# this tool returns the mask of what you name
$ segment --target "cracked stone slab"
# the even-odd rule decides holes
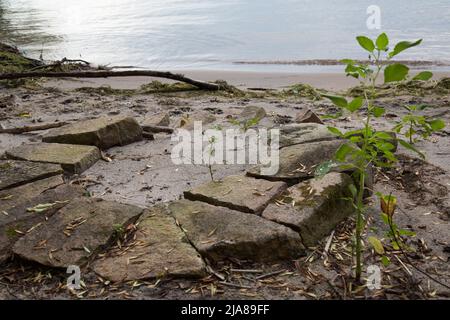
[[[330,132],[326,126],[322,124],[314,123],[297,123],[295,124],[291,124],[285,125],[280,127],[280,139],[279,144],[281,149],[282,148],[294,145],[308,143],[333,140],[337,139],[337,136]]]
[[[6,211],[10,208],[14,207],[24,202],[32,199],[44,192],[44,191],[55,188],[60,185],[64,183],[62,175],[57,175],[59,176],[55,176],[43,179],[32,182],[13,188],[0,191],[0,212]]]
[[[349,187],[353,180],[347,175],[343,173],[331,172],[320,178],[314,178],[288,188],[285,192],[264,210],[262,217],[287,226],[300,233],[303,243],[308,246],[315,246],[322,238],[326,236],[342,221],[354,212],[352,201],[348,199],[352,197]]]
[[[63,173],[63,171],[60,165],[54,164],[40,163],[24,161],[4,160],[0,160],[0,190],[16,187],[25,184],[41,179],[59,175]]]
[[[208,129],[213,127],[213,123],[217,120],[215,116],[212,114],[208,112],[199,112],[199,113],[185,117],[182,118],[179,123],[178,127],[187,130],[194,130],[195,128],[195,123],[197,122],[201,122],[202,130]]]
[[[218,207],[199,201],[180,200],[169,204],[169,209],[191,242],[202,255],[213,261],[218,261],[230,258],[258,261],[272,261],[296,258],[304,254],[304,249],[298,233],[284,226],[254,215],[236,211],[223,207]]]
[[[160,206],[154,206],[144,213],[137,224],[136,237],[132,242],[113,252],[109,252],[105,257],[94,262],[93,267],[95,272],[103,278],[115,282],[138,280],[167,277],[174,278],[182,277],[189,278],[198,278],[206,275],[205,271],[206,267],[202,259],[193,246],[189,243],[181,229],[176,225],[173,217],[168,214],[167,208]]]
[[[0,197],[4,196],[4,192],[9,192],[12,197],[0,202],[0,262],[2,262],[11,256],[11,248],[16,241],[22,236],[32,231],[42,224],[56,212],[69,203],[72,199],[83,196],[84,191],[81,187],[65,184],[60,176],[49,178],[11,189],[2,191]]]
[[[147,116],[145,117],[141,124],[141,128],[142,127],[144,131],[151,131],[152,128],[157,127],[168,127],[170,124],[170,117],[168,113],[160,113],[155,115]]]
[[[261,179],[257,179],[241,175],[226,176],[222,181],[212,181],[198,186],[184,193],[185,199],[202,201],[213,205],[222,206],[235,210],[248,213],[260,214],[273,198],[280,194],[288,187],[284,182],[274,182]]]
[[[259,121],[266,117],[267,114],[265,109],[261,107],[255,106],[246,106],[242,111],[238,117],[238,121],[247,121],[254,120],[254,119]]]
[[[142,129],[136,120],[132,117],[120,116],[107,116],[99,118],[81,121],[58,128],[52,130],[41,139],[45,142],[84,145],[90,145],[99,147],[101,149],[106,149],[118,145],[126,145],[143,139],[142,133]]]
[[[133,206],[110,201],[102,201],[98,199],[84,197],[75,199],[58,211],[47,221],[19,239],[13,247],[13,252],[21,258],[39,263],[46,266],[63,268],[72,265],[80,266],[87,262],[90,257],[107,247],[117,235],[118,230],[124,230],[141,215],[143,209]]]
[[[48,143],[40,143],[36,144],[26,144],[6,151],[6,156],[11,159],[25,160],[29,161],[38,162],[60,164],[63,169],[68,173],[75,174],[81,173],[97,162],[101,156],[100,151],[96,146],[74,145],[70,144]]]
[[[342,140],[333,140],[329,141],[324,141],[309,143],[297,144],[280,149],[279,158],[279,169],[277,173],[273,175],[265,175],[261,174],[261,166],[256,166],[247,170],[247,175],[260,178],[277,181],[295,181],[302,180],[314,177],[314,169],[320,164],[328,160],[332,160],[337,150],[346,141]]]

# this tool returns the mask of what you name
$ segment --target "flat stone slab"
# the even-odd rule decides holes
[[[13,196],[7,200],[0,200],[0,263],[10,257],[12,253],[11,249],[15,242],[20,238],[46,222],[46,220],[76,197],[81,197],[85,191],[81,187],[65,184],[60,176],[58,177],[52,177],[15,188],[3,191],[0,198],[4,196],[4,192],[9,192]]]
[[[247,170],[247,175],[276,181],[293,181],[302,180],[314,177],[315,168],[320,164],[328,160],[332,160],[334,157],[337,150],[345,141],[343,140],[333,140],[329,141],[325,141],[310,143],[297,144],[280,149],[279,157],[279,171],[274,175],[265,175],[261,174],[260,166],[256,166]]]
[[[95,119],[81,121],[58,128],[52,130],[41,139],[45,142],[96,146],[103,150],[118,145],[123,145],[142,140],[142,129],[134,118],[122,116],[111,116],[107,117],[102,117]]]
[[[263,212],[262,217],[287,226],[300,233],[303,243],[307,246],[315,246],[322,238],[326,236],[342,221],[354,212],[352,201],[346,198],[352,197],[349,187],[353,180],[347,175],[343,173],[331,172],[320,178],[311,179],[291,187],[282,195],[267,207]]]
[[[323,124],[322,120],[320,119],[318,115],[313,112],[312,110],[308,109],[303,112],[296,115],[295,122],[298,123],[312,123]]]
[[[182,118],[179,123],[178,127],[187,130],[194,130],[195,128],[195,122],[201,122],[202,126],[202,130],[208,129],[213,127],[213,123],[217,120],[215,116],[208,112],[200,112],[196,114],[191,116],[185,117]]]
[[[184,200],[169,203],[169,209],[191,242],[202,255],[213,261],[219,261],[228,258],[257,261],[272,261],[296,258],[304,254],[304,249],[298,233],[284,226],[251,214],[243,213],[226,208],[213,206],[203,202]]]
[[[4,160],[0,160],[0,190],[15,187],[38,180],[62,174],[63,171],[60,165],[22,161]]]
[[[294,145],[299,144],[309,143],[323,141],[328,141],[337,139],[337,136],[330,132],[326,126],[322,124],[314,123],[299,123],[295,124],[291,124],[285,125],[280,127],[280,148]]]
[[[202,201],[214,205],[226,207],[235,210],[248,213],[260,214],[273,198],[282,193],[288,186],[282,182],[274,182],[238,175],[225,177],[222,181],[212,181],[198,186],[184,193],[185,199]]]
[[[75,174],[81,173],[90,167],[99,160],[101,156],[100,151],[97,147],[93,146],[74,145],[70,144],[46,143],[41,143],[37,144],[33,144],[23,145],[6,151],[6,156],[11,159],[27,160],[29,161],[60,164],[63,169],[68,173]]]
[[[62,175],[57,175],[59,176],[55,176],[43,179],[20,186],[13,188],[0,191],[0,212],[5,211],[24,202],[32,199],[36,197],[47,190],[52,189],[64,183]]]
[[[25,235],[17,241],[13,247],[13,252],[22,258],[36,262],[47,266],[64,268],[70,265],[83,265],[90,257],[103,249],[113,241],[119,230],[126,229],[130,223],[134,223],[141,213],[143,209],[134,206],[84,197],[75,199],[60,210],[44,223]]]
[[[185,235],[180,228],[176,225],[173,217],[168,214],[167,208],[160,206],[156,206],[145,212],[139,221],[135,240],[127,246],[118,249],[114,252],[108,252],[107,256],[94,262],[93,267],[95,272],[103,278],[115,282],[138,280],[167,277],[173,278],[182,277],[188,278],[205,276],[205,265],[202,259],[198,253],[187,240]]]
[[[258,121],[266,117],[267,114],[264,108],[256,106],[246,106],[242,111],[239,116],[237,120],[240,121],[247,121],[255,119],[256,120],[257,119]]]
[[[151,131],[152,128],[156,126],[156,127],[163,126],[161,127],[166,127],[170,125],[170,117],[168,113],[160,113],[155,115],[147,116],[145,117],[141,124],[141,128],[142,127],[144,131]]]

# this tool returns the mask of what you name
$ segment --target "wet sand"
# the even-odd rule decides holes
[[[319,72],[314,73],[266,72],[231,71],[213,70],[209,71],[197,70],[185,70],[181,71],[172,71],[176,73],[182,73],[189,77],[200,80],[205,81],[225,80],[230,84],[239,88],[256,88],[279,89],[298,83],[303,83],[308,84],[314,87],[334,91],[338,91],[347,89],[358,84],[358,80],[347,76],[343,73]],[[45,86],[50,87],[58,87],[62,89],[73,89],[81,87],[96,87],[104,85],[108,85],[117,89],[134,89],[153,80],[157,80],[163,82],[172,82],[172,81],[159,78],[145,77],[116,77],[118,78],[81,79],[74,79],[50,80],[46,82]],[[450,76],[450,72],[439,71],[434,73],[434,78],[437,79]],[[412,72],[413,75],[418,72]]]

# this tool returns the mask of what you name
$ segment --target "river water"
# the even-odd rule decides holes
[[[423,45],[404,54],[403,59],[416,60],[450,61],[450,0],[377,0],[198,0],[0,0],[0,40],[13,42],[29,54],[37,57],[42,54],[44,59],[81,58],[101,64],[120,65],[172,70],[185,69],[289,71],[309,68],[305,66],[287,65],[281,62],[299,61],[313,59],[366,58],[355,41],[355,36],[361,34],[373,36],[385,31],[394,41],[424,38]],[[366,11],[369,5],[378,5],[381,10],[381,30],[368,30],[366,23],[368,16]],[[279,62],[273,64],[240,64],[235,62]]]

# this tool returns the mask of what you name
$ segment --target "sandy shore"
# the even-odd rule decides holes
[[[48,80],[44,88],[0,87],[0,127],[12,128],[65,121],[70,122],[81,121],[107,115],[130,115],[141,123],[156,114],[164,113],[170,117],[170,126],[178,127],[185,118],[199,119],[214,119],[210,125],[231,126],[229,118],[237,119],[246,106],[263,108],[267,115],[257,126],[266,128],[295,122],[297,115],[311,109],[328,125],[347,131],[360,127],[364,113],[334,119],[326,116],[336,112],[336,108],[326,99],[319,100],[290,93],[245,93],[196,91],[147,93],[113,92],[106,90],[70,90],[80,87],[108,85],[118,89],[134,89],[153,80],[164,81],[147,77],[127,77],[129,78]],[[448,298],[448,291],[415,271],[412,279],[403,268],[403,262],[397,261],[392,253],[391,264],[382,270],[391,276],[383,278],[383,291],[348,291],[353,263],[351,255],[353,220],[349,219],[336,228],[328,255],[323,255],[328,240],[323,240],[308,256],[295,261],[290,260],[273,263],[261,263],[232,260],[213,266],[219,274],[227,274],[227,281],[244,285],[246,289],[224,285],[220,279],[212,276],[199,280],[183,279],[158,281],[148,280],[137,287],[129,283],[104,285],[89,266],[82,272],[86,287],[79,297],[103,299],[125,298],[146,299],[249,299],[339,299],[345,298],[423,299]],[[425,162],[401,146],[397,152],[399,163],[393,168],[376,170],[374,191],[396,195],[398,199],[398,212],[395,217],[397,225],[415,232],[417,236],[408,240],[408,244],[415,249],[414,261],[422,270],[433,270],[432,274],[442,281],[449,282],[449,224],[450,202],[449,194],[450,164],[448,160],[450,147],[449,130],[434,134],[426,141],[418,141],[415,146],[427,155]],[[177,165],[170,159],[174,142],[169,134],[155,134],[154,140],[146,140],[105,150],[105,161],[99,161],[80,175],[69,177],[68,182],[84,186],[91,197],[147,208],[182,198],[185,191],[210,181],[210,173],[206,165]],[[3,265],[0,274],[0,299],[30,299],[75,298],[61,285],[68,277],[65,272],[27,264],[17,258]],[[210,71],[183,71],[187,76],[206,81],[221,79],[241,88],[271,88],[278,89],[301,82],[330,90],[339,91],[355,85],[356,81],[340,73],[293,73]],[[423,104],[431,106],[423,111],[425,116],[442,118],[449,128],[450,120],[448,91],[399,91],[377,98],[376,105],[386,108],[385,116],[372,120],[376,130],[390,130],[406,113],[402,105]],[[8,149],[41,141],[47,130],[19,134],[0,134],[0,155]],[[368,200],[367,221],[368,232],[380,238],[385,237],[386,227],[381,220],[378,200],[374,197]],[[237,174],[244,174],[249,165],[214,165],[214,176],[218,179]],[[231,268],[239,270],[261,270],[262,275],[275,274],[261,280],[244,276],[238,272],[231,272]],[[366,266],[373,264],[380,265],[380,258],[366,246],[364,254]],[[52,278],[38,283],[33,282],[37,274],[51,274]],[[437,72],[434,77],[438,79],[450,74]],[[404,279],[415,280],[406,286]]]
[[[347,89],[358,84],[357,80],[351,77],[347,77],[342,73],[323,73],[319,72],[313,73],[263,72],[231,71],[211,70],[212,71],[196,70],[173,71],[181,74],[182,73],[189,77],[200,80],[205,81],[225,80],[230,84],[240,88],[261,88],[280,89],[298,83],[304,83],[312,85],[313,87],[336,91]],[[117,89],[135,89],[142,85],[154,80],[171,82],[160,78],[142,77],[116,77],[118,78],[96,79],[76,79],[50,80],[44,85],[50,87],[58,87],[64,89],[73,89],[81,87],[96,87],[104,85],[108,85]],[[437,79],[450,76],[450,72],[434,72],[434,78]]]

